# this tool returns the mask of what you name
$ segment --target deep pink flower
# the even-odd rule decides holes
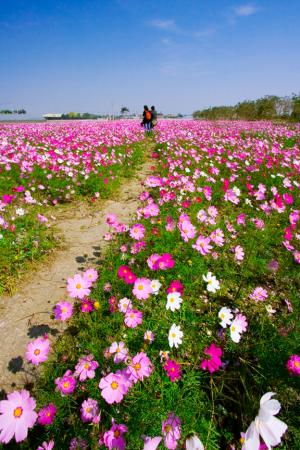
[[[166,254],[161,255],[155,262],[153,266],[154,270],[165,270],[173,268],[175,264],[175,262],[172,257],[173,256],[168,253],[164,253]]]
[[[50,403],[50,404],[40,409],[38,413],[38,423],[41,425],[48,425],[52,424],[53,421],[56,413],[56,408],[54,404],[52,403]]]
[[[116,403],[120,403],[128,390],[127,380],[125,379],[123,375],[119,374],[110,373],[105,377],[101,378],[99,385],[99,387],[101,390],[101,394],[107,403],[111,404]]]
[[[168,288],[167,287],[167,292],[170,293],[177,292],[183,295],[184,291],[184,287],[180,281],[178,280],[172,280],[170,284]]]
[[[114,419],[112,419],[112,426],[110,430],[104,433],[103,438],[104,443],[106,447],[109,450],[123,450],[126,448],[126,444],[125,439],[123,435],[127,432],[127,427],[123,424],[119,424],[119,425],[114,422]]]
[[[42,362],[46,361],[48,357],[48,354],[50,350],[50,343],[48,338],[38,338],[28,344],[27,347],[27,351],[25,355],[25,358],[30,362],[35,365],[39,365]]]
[[[300,375],[300,356],[298,355],[291,355],[288,360],[286,366],[290,373],[290,374],[295,375]]]
[[[63,321],[67,320],[72,316],[73,312],[73,306],[71,303],[62,301],[58,303],[57,303],[54,308],[54,315],[56,320],[60,320]]]
[[[36,406],[36,403],[27,390],[23,390],[19,391],[15,391],[7,395],[7,399],[0,401],[0,443],[4,443],[7,444],[14,436],[17,443],[26,439],[28,434],[28,429],[33,427],[36,421],[38,415],[34,410]]]
[[[203,370],[207,370],[211,373],[215,372],[217,370],[221,367],[222,363],[221,359],[220,359],[222,355],[222,350],[213,343],[210,345],[211,346],[204,349],[204,353],[211,358],[209,359],[203,360],[200,365],[200,366]]]
[[[93,302],[89,299],[88,298],[84,298],[81,302],[80,308],[83,313],[89,313],[93,311],[94,310],[94,306]]]
[[[55,383],[62,396],[68,395],[73,393],[76,387],[76,380],[73,374],[70,370],[67,370],[63,376],[61,377],[56,378]]]
[[[180,364],[173,360],[168,360],[164,365],[163,367],[167,374],[170,379],[170,381],[174,382],[180,379],[181,379],[181,369]]]

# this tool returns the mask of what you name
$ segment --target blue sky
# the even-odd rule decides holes
[[[284,95],[300,91],[300,1],[265,0],[252,2],[232,0],[164,0],[159,1],[137,0],[0,0],[0,109],[24,107],[32,118],[47,112],[85,111],[103,113],[118,112],[123,104],[133,111],[140,111],[144,103],[155,104],[158,110],[175,113],[179,112],[188,113],[200,108],[223,104],[233,104],[244,99],[253,99],[268,94]]]

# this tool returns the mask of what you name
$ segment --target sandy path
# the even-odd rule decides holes
[[[57,224],[65,241],[65,246],[63,250],[57,251],[54,260],[50,263],[46,263],[34,273],[14,296],[0,298],[0,389],[9,392],[16,387],[22,387],[33,381],[35,374],[34,369],[24,361],[24,355],[27,344],[30,340],[46,333],[53,336],[58,333],[58,325],[56,321],[52,321],[49,314],[54,304],[66,297],[66,278],[76,273],[81,268],[96,267],[100,254],[106,243],[103,239],[103,235],[109,230],[104,218],[109,213],[115,213],[121,222],[129,223],[138,205],[137,195],[143,190],[142,181],[151,171],[151,162],[147,161],[138,171],[136,177],[124,182],[121,186],[114,200],[103,201],[100,210],[92,212],[82,204],[77,209],[72,205],[68,214],[72,218],[67,218]]]

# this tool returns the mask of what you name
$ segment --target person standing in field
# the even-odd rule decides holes
[[[157,112],[155,108],[155,106],[151,106],[151,129],[153,129],[157,124]]]
[[[143,125],[145,129],[145,131],[150,131],[151,129],[151,125],[152,115],[150,110],[149,109],[147,105],[144,105],[143,118],[141,125]]]

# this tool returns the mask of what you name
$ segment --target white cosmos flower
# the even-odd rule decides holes
[[[25,212],[26,211],[22,208],[17,208],[16,210],[16,214],[19,216],[24,216]]]
[[[186,449],[187,450],[204,450],[204,447],[201,441],[197,435],[193,435],[193,436],[187,439],[185,443]]]
[[[235,322],[237,321],[233,321],[230,327],[230,335],[233,342],[237,343],[240,341],[242,330],[238,323]]]
[[[170,329],[169,332],[168,338],[169,342],[169,346],[172,348],[174,346],[177,348],[182,342],[183,333],[180,328],[180,326],[178,326],[175,324],[173,324]]]
[[[279,413],[281,406],[279,402],[271,397],[276,394],[272,392],[268,392],[261,397],[260,402],[260,407],[258,415],[250,425],[245,434],[245,439],[242,450],[259,450],[260,444],[260,435],[269,450],[281,443],[281,438],[287,429],[287,425],[282,421],[273,416]]]
[[[180,293],[176,292],[172,292],[174,293],[169,293],[167,296],[167,302],[166,307],[167,311],[169,309],[173,312],[180,309],[180,306],[182,302],[182,298],[180,297]]]
[[[233,317],[233,315],[230,308],[224,307],[222,307],[218,314],[218,316],[221,320],[220,325],[224,328],[228,327],[226,326],[229,325],[230,325]]]
[[[157,295],[161,286],[161,282],[160,284],[159,280],[152,280],[151,283],[151,285],[153,292],[154,295]]]
[[[213,276],[211,272],[208,272],[206,276],[204,275],[202,276],[203,280],[207,282],[207,291],[210,292],[214,293],[221,288],[219,282],[214,275]]]

